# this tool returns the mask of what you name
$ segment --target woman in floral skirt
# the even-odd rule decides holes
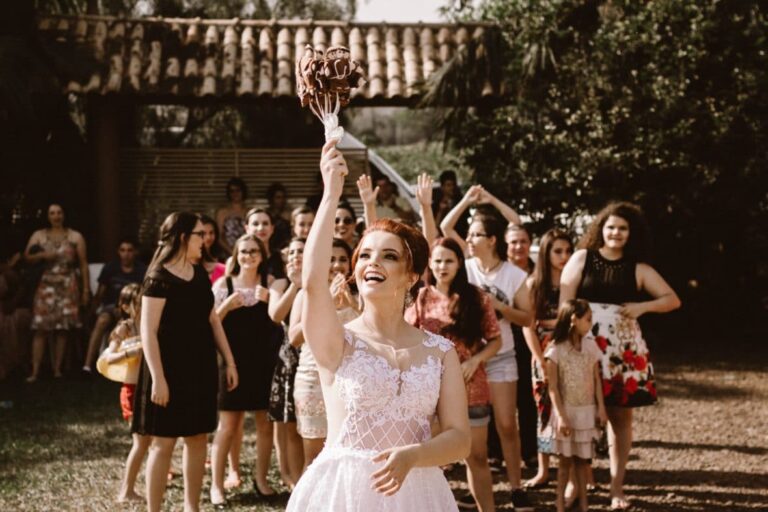
[[[625,510],[631,505],[623,493],[623,484],[632,441],[632,411],[634,407],[650,405],[656,402],[655,380],[647,346],[636,318],[646,313],[662,313],[671,311],[680,307],[680,300],[670,286],[648,263],[648,231],[640,209],[633,204],[623,202],[610,204],[600,211],[580,243],[580,248],[573,256],[563,270],[560,289],[560,304],[575,297],[589,300],[593,315],[592,333],[603,355],[601,365],[603,388],[609,421],[609,447],[611,482],[611,510]],[[651,300],[644,300],[641,292],[651,296]]]

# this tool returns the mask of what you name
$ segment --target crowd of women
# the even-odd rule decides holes
[[[138,498],[133,486],[146,452],[146,498],[149,511],[161,509],[175,441],[184,438],[184,510],[198,510],[210,433],[211,504],[225,507],[228,491],[243,485],[240,460],[245,414],[254,411],[257,453],[253,475],[254,492],[265,498],[276,494],[267,477],[272,450],[276,451],[282,483],[292,492],[288,510],[363,510],[369,506],[392,510],[450,510],[458,507],[439,467],[463,459],[470,493],[457,501],[459,506],[487,511],[495,508],[489,453],[495,436],[511,491],[502,498],[519,509],[530,507],[529,493],[549,483],[550,458],[558,457],[557,508],[587,508],[587,494],[597,486],[590,469],[602,426],[608,426],[611,509],[630,508],[623,486],[632,442],[632,410],[656,402],[653,367],[636,318],[646,313],[671,311],[680,305],[676,294],[648,263],[648,232],[637,206],[614,202],[598,213],[575,249],[571,236],[558,228],[541,233],[537,262],[528,256],[533,236],[515,211],[481,186],[473,186],[461,197],[452,176],[442,181],[435,209],[432,179],[423,174],[415,185],[421,232],[395,219],[377,219],[378,188],[364,175],[356,182],[364,205],[365,231],[355,229],[356,215],[350,205],[340,201],[347,164],[331,142],[324,147],[321,167],[325,187],[316,210],[304,205],[287,215],[284,189],[271,188],[270,196],[282,195],[279,209],[244,208],[246,185],[234,179],[227,187],[231,204],[213,217],[181,212],[170,214],[161,226],[157,247],[142,284],[126,285],[116,304],[119,321],[101,358],[111,365],[125,364],[143,352],[143,363],[120,390],[124,417],[130,419],[133,442],[118,499]],[[63,315],[54,326],[38,310],[50,294],[67,292],[68,301],[77,302],[76,283],[63,281],[55,264],[48,266],[35,298],[33,356],[38,354],[38,336],[64,330],[78,321]],[[36,257],[73,266],[84,244],[71,230],[62,236],[50,211],[51,228],[36,233],[30,243],[52,246]],[[532,480],[521,481],[522,464],[539,468]],[[525,449],[527,431],[533,434],[533,454]]]

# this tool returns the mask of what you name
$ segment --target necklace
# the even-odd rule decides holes
[[[499,267],[500,267],[503,262],[503,260],[499,259],[499,261],[490,268],[487,269],[483,268],[482,262],[478,258],[478,264],[477,266],[481,273],[486,274],[486,275],[491,273],[497,269]]]

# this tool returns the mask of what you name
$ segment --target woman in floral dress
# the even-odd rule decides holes
[[[54,377],[58,378],[62,376],[62,366],[68,332],[81,327],[80,306],[86,305],[90,297],[89,276],[85,240],[80,233],[64,226],[64,210],[59,204],[51,204],[48,209],[49,228],[38,230],[30,238],[25,253],[25,258],[31,262],[45,262],[45,268],[36,291],[33,304],[33,316],[31,328],[34,332],[32,351],[32,371],[26,382],[35,382],[38,378],[46,341],[51,332],[55,333],[53,372]]]
[[[611,203],[599,212],[581,242],[580,246],[563,270],[560,289],[560,303],[575,298],[589,300],[593,315],[592,333],[603,354],[601,365],[603,388],[609,421],[608,431],[611,480],[611,509],[622,510],[629,508],[630,504],[623,492],[623,484],[632,441],[632,411],[635,407],[656,403],[655,381],[647,347],[636,318],[646,313],[662,313],[672,311],[680,306],[680,300],[670,286],[648,263],[648,232],[640,209],[631,203]],[[640,292],[650,295],[651,300],[644,300]]]
[[[548,480],[549,458],[553,448],[552,442],[554,434],[550,422],[552,406],[548,391],[547,382],[544,372],[544,354],[551,339],[558,311],[559,289],[562,270],[573,252],[573,245],[568,235],[562,231],[553,229],[546,232],[541,239],[538,261],[534,268],[534,273],[528,280],[535,320],[531,326],[523,329],[525,340],[532,354],[532,383],[538,418],[537,426],[538,471],[535,477],[523,484],[527,488],[534,488],[544,485]]]

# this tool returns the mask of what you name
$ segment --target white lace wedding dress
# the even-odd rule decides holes
[[[328,443],[300,479],[290,498],[286,512],[326,511],[341,512],[380,512],[387,511],[410,512],[447,512],[459,510],[442,471],[438,467],[414,468],[408,474],[400,490],[394,496],[384,496],[371,488],[371,475],[384,464],[370,461],[374,455],[385,449],[427,441],[431,437],[430,423],[435,414],[440,390],[444,355],[454,347],[447,339],[431,333],[417,346],[396,350],[391,347],[362,339],[345,329],[345,353],[331,385],[323,387],[328,421]]]

